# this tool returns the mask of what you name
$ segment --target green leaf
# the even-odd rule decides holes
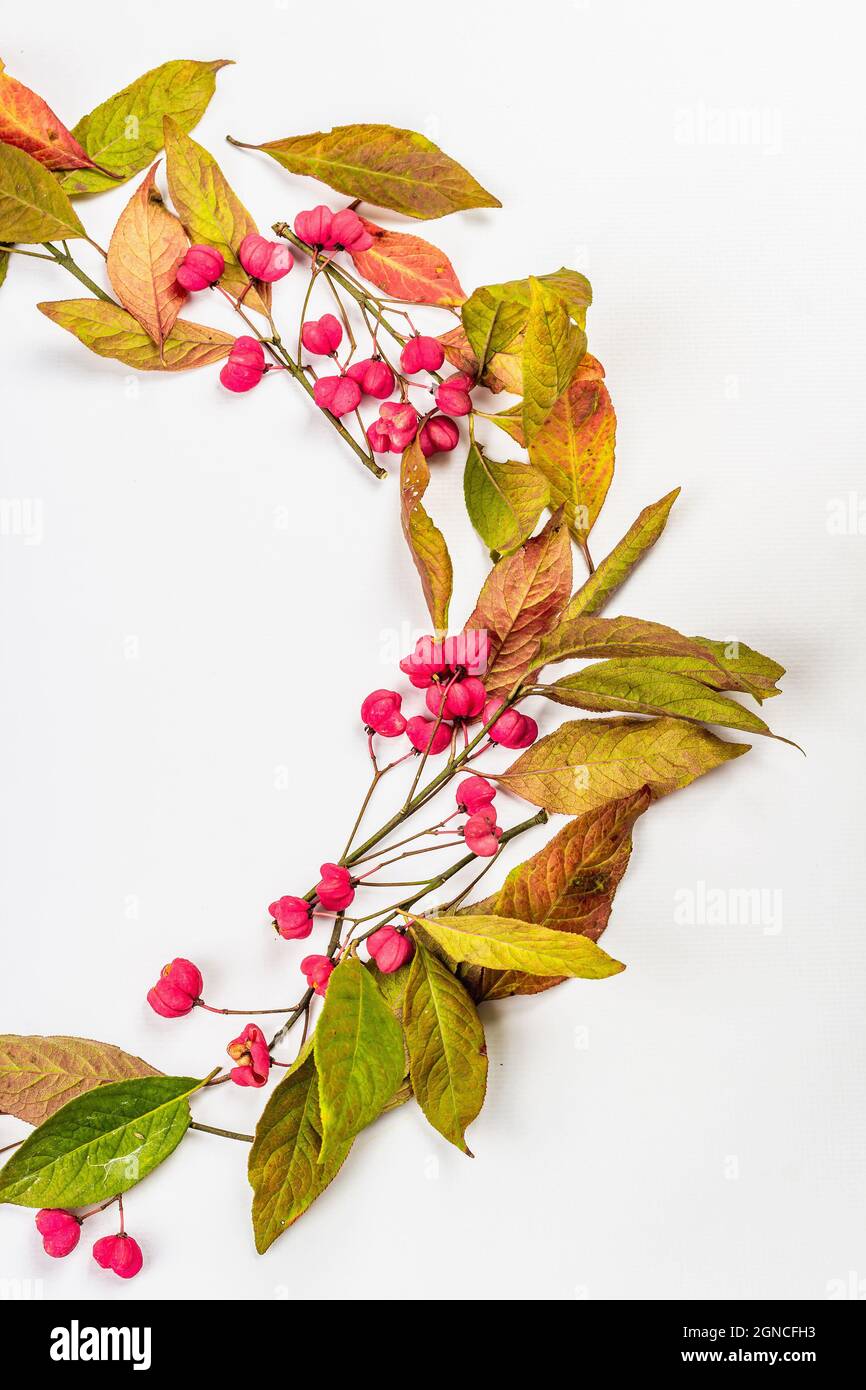
[[[104,1201],[130,1189],[168,1157],[182,1139],[190,1123],[188,1098],[202,1083],[191,1077],[155,1076],[108,1084],[68,1102],[28,1137],[0,1171],[0,1202],[33,1207],[76,1207]]]
[[[599,514],[613,477],[614,465],[616,418],[611,398],[603,381],[595,377],[582,379],[582,362],[568,389],[562,393],[537,431],[529,446],[530,462],[548,481],[553,505],[563,504],[569,528],[580,543],[586,540]]]
[[[503,553],[514,549],[530,536],[549,500],[549,487],[543,476],[530,465],[513,462],[498,462],[487,458],[482,449],[471,443],[467,457],[464,475],[464,495],[468,513],[474,527],[490,550]]]
[[[470,346],[477,361],[476,373],[480,378],[494,354],[506,350],[525,326],[528,310],[520,302],[512,302],[493,293],[493,287],[480,287],[462,305],[461,313],[463,326]]]
[[[210,327],[178,319],[160,351],[134,317],[118,305],[93,298],[85,298],[37,304],[40,311],[71,333],[92,351],[101,356],[115,359],[139,370],[157,370],[178,371],[213,364],[227,357],[234,341],[232,336]]]
[[[416,132],[379,124],[358,124],[244,147],[263,150],[290,172],[313,177],[348,196],[416,218],[436,218],[455,211],[478,207],[498,207],[502,205],[464,169],[429,140]]]
[[[592,291],[590,283],[581,273],[562,266],[558,271],[534,277],[537,281],[555,294],[581,329],[585,329],[586,311],[592,301]],[[514,304],[521,304],[527,312],[532,299],[532,276],[485,287],[492,296]],[[524,324],[528,315],[524,314]]]
[[[710,723],[761,735],[772,735],[766,723],[752,711],[721,695],[687,676],[671,671],[656,670],[639,659],[607,661],[585,667],[579,672],[548,685],[537,686],[535,692],[561,704],[596,712],[613,711],[669,716],[696,722]]]
[[[168,188],[175,209],[192,242],[213,246],[223,254],[225,268],[220,283],[236,295],[248,287],[249,278],[237,259],[237,249],[245,236],[258,231],[255,221],[231,188],[217,163],[208,151],[190,137],[173,116],[165,116],[164,137]],[[266,313],[271,304],[271,286],[260,284],[247,291],[244,302]]]
[[[232,60],[197,61],[193,60],[173,60],[154,68],[102,103],[77,123],[72,132],[91,158],[109,173],[92,170],[74,170],[62,176],[62,185],[69,194],[100,192],[115,187],[150,165],[163,146],[163,118],[172,116],[184,132],[192,129],[204,113],[215,90],[216,73]]]
[[[0,247],[0,287],[4,283],[7,275],[10,258],[10,253],[7,249]]]
[[[735,640],[723,642],[695,636],[692,641],[708,652],[708,657],[688,656],[655,657],[647,660],[644,664],[660,671],[678,671],[716,690],[747,690],[759,703],[781,693],[775,684],[785,673],[785,668],[770,658]]]
[[[666,625],[623,615],[617,618],[579,617],[560,622],[552,632],[542,640],[538,653],[539,666],[571,658],[682,656],[702,658],[713,664],[714,658],[710,650]]]
[[[494,566],[483,586],[475,608],[466,625],[469,629],[485,629],[489,639],[489,661],[484,680],[489,696],[507,695],[513,687],[534,665],[543,635],[557,618],[571,588],[572,565],[569,532],[558,513],[550,520],[541,533]]]
[[[270,1097],[260,1117],[249,1158],[248,1176],[253,1192],[252,1218],[257,1251],[263,1254],[277,1237],[296,1221],[336,1176],[351,1146],[351,1141],[338,1148],[331,1159],[321,1163],[322,1132],[317,1071],[313,1054],[309,1053],[283,1078]]]
[[[633,825],[652,802],[651,790],[645,787],[625,797],[605,803],[569,821],[539,852],[510,871],[500,891],[488,903],[465,909],[467,914],[487,912],[598,940],[610,918],[615,892],[625,873],[631,854]],[[565,977],[542,976],[463,965],[458,972],[476,1002],[541,992],[560,983]]]
[[[72,1099],[102,1085],[136,1077],[159,1075],[158,1069],[113,1045],[85,1038],[62,1036],[0,1035],[0,1110],[32,1124],[40,1124]]]
[[[0,143],[0,242],[29,244],[86,237],[85,230],[55,175],[28,154],[10,145]]]
[[[715,767],[748,751],[751,745],[727,743],[709,731],[674,718],[643,719],[620,718],[570,721],[526,750],[498,780],[498,785],[551,812],[577,814],[647,785],[659,797],[684,786]]]
[[[656,542],[664,529],[671,509],[681,490],[677,487],[658,501],[644,508],[627,533],[601,562],[583,585],[574,595],[562,615],[563,624],[573,618],[597,613],[628,577],[644,555]]]
[[[372,977],[353,955],[339,963],[329,980],[323,1011],[315,1032],[315,1058],[319,1081],[323,1139],[318,1163],[327,1162],[379,1115],[401,1084],[405,1075],[403,1038],[400,1026]]]
[[[465,1153],[472,1154],[465,1142],[465,1130],[482,1108],[486,1089],[487,1059],[483,1028],[474,1005],[462,984],[438,957],[416,941],[416,950],[410,966],[403,1007],[403,1025],[409,1056],[412,1088],[424,1114],[433,1127]]]
[[[404,535],[421,581],[422,589],[434,628],[438,631],[447,631],[449,608],[453,585],[452,563],[444,537],[420,502],[430,482],[429,466],[416,438],[402,454],[400,477],[401,521]]]
[[[526,441],[530,445],[556,403],[569,386],[579,363],[586,350],[586,335],[573,324],[562,301],[555,292],[535,278],[530,278],[531,298],[523,346],[522,367],[524,402],[523,418]]]
[[[466,962],[496,969],[520,971],[538,975],[589,978],[605,978],[626,969],[624,964],[614,959],[587,937],[552,930],[546,927],[495,915],[445,915],[434,918],[415,917],[415,921],[455,962]]]

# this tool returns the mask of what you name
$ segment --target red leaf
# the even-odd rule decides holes
[[[41,97],[4,72],[0,70],[0,140],[22,150],[51,171],[98,168],[81,146]]]
[[[364,227],[374,238],[373,245],[365,251],[351,254],[356,267],[362,276],[390,296],[407,302],[446,306],[460,305],[466,298],[449,258],[436,247],[417,236],[389,231],[363,218]]]

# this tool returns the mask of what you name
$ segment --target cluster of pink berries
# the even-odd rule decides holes
[[[203,981],[200,970],[194,963],[184,958],[176,958],[164,967],[156,984],[148,991],[147,1000],[156,1013],[165,1018],[177,1018],[189,1014],[195,1006],[209,1008],[202,999]],[[248,1023],[239,1036],[228,1044],[227,1053],[235,1064],[230,1073],[231,1078],[237,1085],[257,1087],[264,1085],[268,1078],[271,1062],[268,1045],[261,1029],[256,1024]]]
[[[433,392],[439,414],[422,415],[405,397],[405,379],[421,372],[438,373],[444,362],[445,353],[438,339],[416,333],[404,344],[399,361],[404,378],[400,400],[388,400],[395,387],[395,372],[375,351],[373,356],[345,366],[338,374],[319,376],[312,391],[317,405],[338,419],[357,410],[365,396],[381,402],[378,417],[365,432],[373,453],[402,453],[417,436],[425,457],[453,450],[460,440],[455,418],[471,413],[471,391],[476,384],[471,376],[461,372],[439,383]],[[295,234],[318,252],[344,250],[357,253],[369,249],[374,240],[361,218],[350,208],[334,213],[324,204],[298,214],[294,223]],[[293,255],[286,245],[251,232],[238,247],[238,259],[251,280],[270,284],[286,276],[293,267]],[[238,337],[219,375],[222,385],[239,394],[256,387],[268,369],[262,344],[250,336]],[[190,293],[214,286],[224,273],[225,261],[221,251],[199,243],[190,247],[176,274],[177,282]],[[335,358],[343,338],[343,327],[335,316],[329,313],[304,323],[301,336],[302,345],[310,355]]]
[[[83,1220],[97,1212],[86,1213],[84,1217],[79,1217],[64,1209],[42,1209],[36,1215],[35,1222],[37,1230],[41,1236],[45,1252],[55,1258],[62,1258],[70,1254],[78,1246]],[[111,1270],[120,1277],[126,1279],[134,1277],[142,1269],[143,1259],[140,1247],[136,1241],[122,1230],[115,1235],[103,1237],[96,1241],[92,1249],[93,1257],[102,1268]]]

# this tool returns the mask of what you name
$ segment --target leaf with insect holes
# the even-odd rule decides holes
[[[555,291],[535,278],[530,278],[531,295],[522,353],[523,394],[524,398],[523,413],[525,438],[530,448],[537,433],[547,419],[554,406],[571,384],[578,365],[586,350],[586,334],[572,322],[567,309]]]
[[[448,362],[475,379],[488,390],[495,394],[504,391],[518,395],[522,393],[522,376],[521,359],[522,343],[519,339],[512,351],[494,353],[485,369],[481,371],[480,364],[470,345],[464,328],[460,325],[438,337]]]
[[[235,338],[211,327],[179,319],[160,350],[132,315],[118,305],[95,299],[83,299],[41,303],[37,306],[46,316],[74,335],[91,350],[101,356],[115,359],[139,370],[185,370],[215,363],[227,357]]]
[[[478,534],[491,551],[505,553],[519,546],[532,534],[543,509],[549,504],[549,489],[546,480],[532,465],[515,462],[499,462],[488,458],[480,447],[471,443],[467,457],[464,474],[464,495],[468,514]]]
[[[187,252],[188,240],[180,221],[167,209],[155,184],[156,165],[154,165],[119,217],[109,244],[107,260],[107,271],[115,292],[123,305],[142,326],[159,349],[172,329],[187,295],[176,279],[177,271]]]
[[[607,802],[569,821],[540,851],[510,872],[498,894],[482,904],[461,910],[461,916],[485,911],[597,940],[609,922],[615,893],[631,858],[633,825],[651,804],[651,792],[645,787],[625,797]],[[475,1001],[542,992],[562,982],[566,977],[538,976],[464,965],[457,971]]]
[[[318,1076],[314,1056],[309,1051],[279,1082],[261,1114],[249,1156],[248,1174],[253,1193],[252,1218],[257,1252],[261,1254],[306,1211],[337,1174],[351,1147],[351,1141],[337,1150],[327,1162],[320,1162],[322,1139]]]
[[[164,118],[164,139],[168,188],[174,207],[192,242],[216,247],[224,257],[225,267],[220,283],[235,295],[245,291],[244,304],[266,314],[271,304],[271,285],[260,283],[249,289],[249,278],[238,261],[237,250],[245,236],[258,231],[256,223],[230,187],[219,166],[207,150],[191,138],[171,115]]]
[[[639,658],[599,662],[551,684],[538,685],[534,691],[560,704],[596,712],[612,711],[669,716],[694,722],[714,724],[750,733],[772,736],[767,724],[751,710],[727,698],[688,676],[675,672],[654,669]]]
[[[136,1077],[159,1075],[158,1069],[113,1045],[89,1039],[65,1036],[0,1035],[0,1112],[8,1113],[30,1124],[40,1124],[69,1101],[99,1086]]]
[[[551,813],[578,814],[647,785],[659,797],[685,786],[703,774],[749,751],[750,745],[725,742],[707,730],[674,718],[640,719],[618,718],[571,720],[527,749],[499,778],[498,785]]]
[[[465,1139],[465,1131],[481,1110],[485,1096],[487,1076],[487,1059],[484,1032],[474,1004],[461,983],[442,961],[419,941],[409,969],[403,1008],[403,1028],[409,1055],[411,1085],[423,1113],[433,1127],[460,1150],[472,1156]]]
[[[313,177],[350,197],[417,218],[434,218],[469,208],[502,206],[462,167],[420,133],[381,124],[356,124],[246,147],[264,151],[290,172]]]
[[[466,625],[470,629],[486,629],[489,641],[488,668],[483,679],[489,696],[506,696],[513,687],[534,665],[543,635],[557,619],[570,591],[572,579],[572,564],[569,534],[561,516],[555,515],[547,524],[542,532],[494,566],[483,586],[476,606]]]
[[[339,1155],[350,1141],[379,1115],[401,1085],[405,1076],[403,1035],[399,1024],[372,976],[355,956],[349,956],[338,964],[328,982],[323,1010],[314,1034],[314,1056],[319,1079],[319,1092],[322,1126],[322,1146],[317,1160],[320,1165]]]
[[[645,507],[625,535],[601,562],[569,602],[562,616],[563,623],[574,617],[596,614],[625,581],[642,558],[662,534],[672,507],[680,492],[680,487],[674,489],[658,501]]]
[[[443,307],[460,305],[466,298],[449,258],[435,246],[416,236],[387,230],[362,217],[363,226],[373,238],[372,246],[361,252],[349,251],[356,269],[367,280],[392,298],[418,304],[427,304]]]
[[[93,162],[75,138],[42,98],[4,71],[0,71],[0,141],[23,150],[46,168],[52,171],[92,168]]]
[[[191,1077],[153,1076],[107,1084],[71,1100],[39,1126],[14,1153],[0,1171],[0,1202],[31,1207],[76,1207],[104,1201],[132,1188],[170,1155],[186,1133],[190,1121],[189,1096],[203,1084]]]
[[[184,131],[192,129],[204,113],[214,93],[217,72],[232,60],[197,61],[184,59],[169,61],[147,72],[102,103],[77,123],[72,132],[91,158],[106,172],[83,170],[66,173],[62,177],[63,188],[70,194],[99,192],[114,187],[150,166],[163,146],[163,120],[166,115],[173,117]]]
[[[520,971],[535,975],[576,977],[591,979],[606,978],[623,970],[626,966],[611,957],[586,936],[572,935],[515,919],[494,915],[458,915],[432,917],[414,917],[414,922],[455,962],[464,962],[496,969]]]
[[[429,467],[416,437],[402,455],[400,477],[401,518],[404,535],[420,578],[423,592],[434,628],[443,631],[447,629],[449,607],[453,584],[452,564],[444,537],[432,521],[421,502],[430,480]]]
[[[553,505],[563,504],[567,522],[576,539],[585,542],[597,518],[613,477],[616,419],[612,402],[604,382],[598,379],[583,380],[579,369],[568,389],[561,394],[529,444],[530,463],[548,480]]]
[[[84,228],[54,175],[30,155],[8,144],[0,144],[0,242],[29,244],[54,240],[68,240],[87,236]]]

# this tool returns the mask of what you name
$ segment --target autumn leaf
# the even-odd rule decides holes
[[[108,245],[107,270],[113,287],[122,304],[137,319],[160,350],[171,331],[187,295],[176,279],[177,269],[185,257],[189,242],[180,221],[167,209],[155,184],[156,166],[154,165],[121,214]]]
[[[482,375],[495,355],[506,351],[525,327],[528,311],[526,307],[494,294],[492,288],[484,287],[476,290],[462,306],[461,315],[464,331],[475,362],[475,376]]]
[[[412,1089],[429,1123],[459,1149],[472,1156],[465,1139],[465,1130],[482,1108],[486,1089],[487,1059],[483,1028],[474,1005],[464,987],[443,962],[420,942],[416,942],[416,949],[409,969],[403,1008],[403,1026],[409,1057]]]
[[[498,462],[488,458],[480,446],[471,443],[467,457],[464,474],[464,494],[467,511],[474,527],[490,550],[501,554],[513,550],[530,536],[550,498],[548,484],[542,475],[529,464],[514,462]]]
[[[47,169],[53,171],[93,168],[93,162],[75,138],[42,98],[4,71],[0,71],[0,140],[27,153]]]
[[[85,230],[54,175],[30,155],[8,144],[0,144],[0,242],[32,244],[39,242],[87,237]]]
[[[99,192],[115,186],[150,166],[163,146],[163,117],[171,115],[185,132],[191,130],[203,115],[215,90],[216,73],[231,60],[172,60],[152,69],[102,103],[77,123],[72,133],[93,160],[106,172],[86,169],[62,175],[63,188],[70,194]]]
[[[322,1126],[322,1143],[317,1162],[322,1165],[337,1156],[362,1128],[374,1121],[401,1085],[405,1074],[403,1037],[400,1026],[371,975],[353,955],[340,962],[329,979],[323,1010],[314,1035],[314,1057],[319,1079],[319,1091]]]
[[[272,1093],[260,1117],[249,1157],[248,1175],[253,1191],[252,1218],[257,1252],[262,1253],[305,1212],[337,1174],[352,1144],[343,1145],[327,1162],[320,1162],[322,1135],[318,1081],[314,1056],[309,1053],[287,1073]]]
[[[586,350],[586,338],[584,332],[574,325],[563,302],[553,290],[535,278],[530,278],[531,295],[522,353],[525,437],[529,447],[556,403],[571,383],[580,360]]]
[[[402,454],[400,478],[401,516],[404,535],[420,578],[423,592],[434,628],[438,631],[447,631],[449,607],[453,583],[452,564],[444,537],[432,521],[421,502],[430,480],[429,468],[417,439]]]
[[[414,917],[413,921],[455,962],[465,962],[490,968],[517,971],[540,975],[588,978],[605,978],[624,970],[624,965],[611,957],[586,936],[574,935],[498,915],[468,915]]]
[[[647,785],[659,797],[682,787],[719,765],[748,751],[751,745],[727,743],[705,729],[674,718],[643,719],[617,718],[613,719],[586,719],[568,722],[527,749],[498,779],[498,785],[549,811],[575,815]]]
[[[10,257],[10,251],[4,247],[0,246],[0,287],[4,283],[8,272],[8,268]]]
[[[216,363],[227,356],[234,341],[232,336],[210,327],[179,319],[160,350],[133,316],[120,306],[101,300],[87,298],[37,304],[40,311],[78,338],[89,349],[101,356],[113,358],[139,370],[184,370]]]
[[[230,187],[219,166],[207,150],[191,138],[174,117],[166,116],[164,122],[167,182],[172,202],[192,242],[213,246],[221,252],[226,263],[220,284],[237,295],[246,290],[244,304],[265,313],[271,306],[271,285],[260,283],[249,289],[249,278],[238,261],[237,250],[245,236],[258,231],[255,221]]]
[[[464,328],[459,325],[438,338],[448,361],[460,371],[465,372],[494,394],[504,391],[518,395],[522,394],[522,367],[521,363],[522,339],[517,343],[512,351],[493,354],[484,371],[470,345]]]
[[[673,656],[697,657],[713,663],[714,657],[710,650],[666,625],[623,615],[612,619],[590,616],[578,617],[559,622],[551,632],[542,639],[538,652],[539,666],[571,658],[590,659],[602,657],[626,658],[637,657]]]
[[[758,715],[688,676],[672,671],[654,669],[639,658],[617,661],[606,661],[582,668],[579,672],[548,685],[535,686],[534,692],[561,704],[596,712],[612,711],[669,716],[692,721],[719,725],[761,735],[771,735],[770,729]]]
[[[572,569],[569,533],[560,516],[554,516],[539,535],[496,564],[484,584],[474,611],[466,624],[467,628],[486,630],[489,640],[489,661],[484,680],[489,696],[505,696],[534,664],[543,635],[555,621],[570,591]]]
[[[569,527],[577,540],[585,542],[600,511],[613,477],[616,419],[611,398],[603,381],[597,379],[583,380],[577,376],[558,399],[530,442],[529,451],[531,464],[548,480],[553,505],[563,504]]]
[[[643,664],[658,671],[679,672],[699,681],[715,690],[745,690],[759,703],[781,693],[776,683],[785,673],[785,668],[772,659],[736,640],[718,641],[701,637],[692,637],[691,641],[706,652],[707,656],[657,656],[646,659]]]
[[[598,940],[609,920],[615,892],[625,873],[631,854],[633,825],[651,803],[651,792],[645,787],[625,797],[605,803],[569,821],[539,852],[511,870],[501,889],[485,907],[491,913]],[[496,971],[475,966],[462,966],[458,972],[475,1001],[501,999],[517,994],[534,994],[558,984],[567,977],[534,976],[514,971]],[[467,915],[481,911],[481,906],[464,909]]]
[[[434,218],[469,208],[501,206],[500,201],[492,196],[463,168],[420,133],[381,124],[356,124],[255,145],[246,145],[229,137],[232,143],[264,151],[290,172],[313,177],[348,196],[416,218]]]
[[[665,527],[670,511],[680,492],[680,488],[675,488],[658,501],[644,508],[626,534],[600,563],[571,600],[562,615],[563,624],[575,617],[597,613],[625,581],[642,558],[658,539]]]
[[[75,1097],[104,1084],[138,1077],[160,1074],[151,1065],[113,1045],[85,1038],[62,1036],[0,1035],[0,1110],[31,1124],[40,1124]]]
[[[387,230],[362,217],[363,225],[373,238],[373,246],[362,252],[349,251],[355,266],[362,276],[392,298],[418,304],[428,304],[443,307],[460,305],[466,297],[448,257],[436,247],[416,236]]]

